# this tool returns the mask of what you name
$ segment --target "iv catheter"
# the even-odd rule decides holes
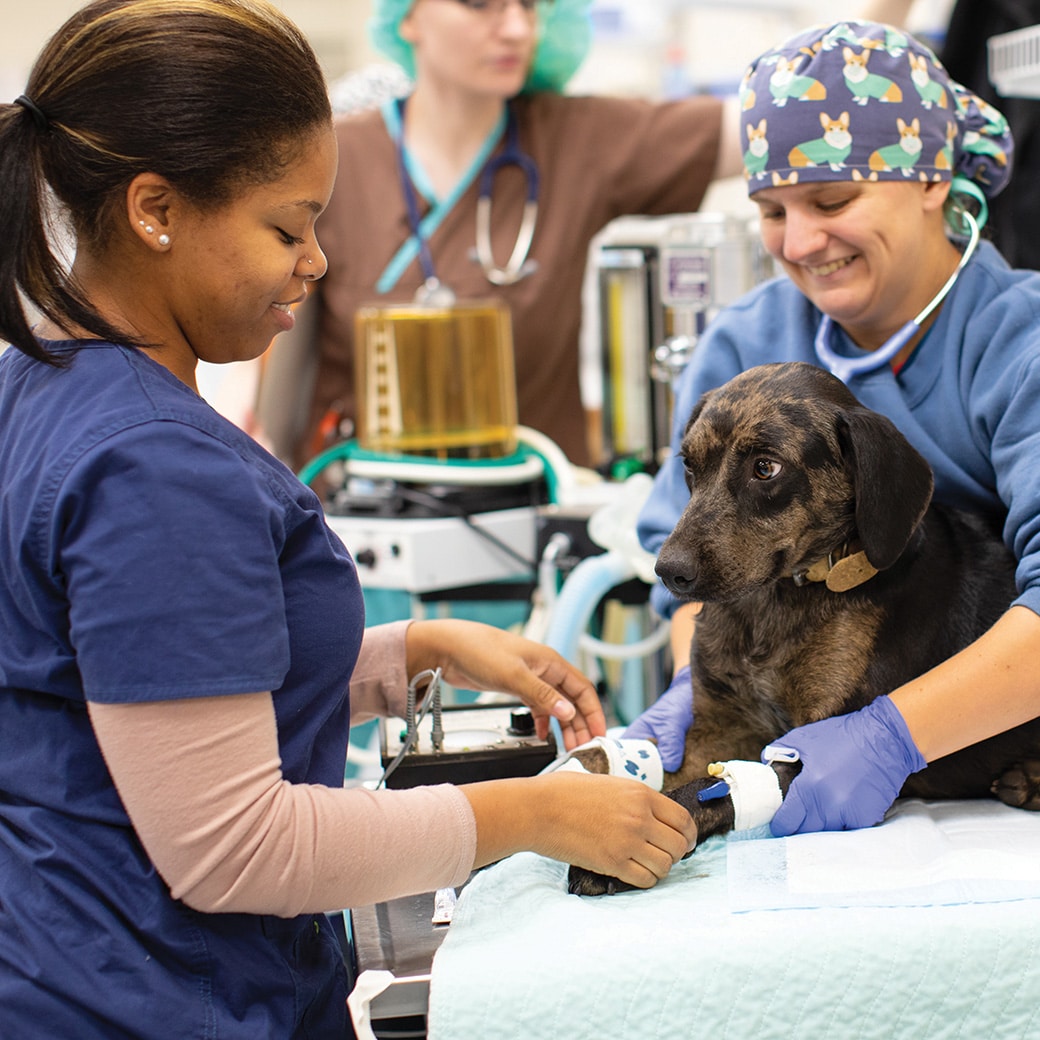
[[[863,356],[851,357],[838,354],[830,344],[834,322],[827,314],[823,315],[815,337],[814,346],[818,358],[833,374],[846,383],[854,376],[873,371],[891,361],[920,330],[923,324],[944,300],[956,282],[960,274],[976,250],[979,240],[979,223],[971,212],[964,208],[958,214],[968,227],[969,239],[957,266],[941,289],[917,316],[908,322],[879,348]]]

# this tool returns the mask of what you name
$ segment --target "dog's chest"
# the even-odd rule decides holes
[[[848,710],[850,705],[861,706],[882,691],[871,689],[870,665],[883,616],[880,609],[870,604],[841,605],[841,609],[834,610],[830,593],[805,598],[797,610],[768,596],[741,606],[706,604],[698,620],[693,649],[706,694],[714,699],[727,699],[740,704],[749,718],[784,729]]]

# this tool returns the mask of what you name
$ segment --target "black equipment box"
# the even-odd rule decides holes
[[[505,704],[448,705],[441,709],[442,735],[439,749],[434,746],[434,721],[432,711],[420,721],[414,748],[406,750],[384,783],[389,788],[404,788],[445,782],[458,784],[510,777],[531,776],[541,771],[558,757],[557,743],[551,730],[544,741],[537,737],[530,708],[517,702]],[[407,738],[407,727],[404,719],[381,719],[379,725],[381,758],[384,771],[398,758]]]

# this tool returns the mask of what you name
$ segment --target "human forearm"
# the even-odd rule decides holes
[[[928,673],[850,714],[820,720],[795,729],[772,744],[798,753],[803,765],[772,822],[774,835],[868,826],[880,820],[898,794],[908,776],[933,761],[1035,718],[1040,712],[1040,686],[1034,665],[1040,648],[1040,620],[1028,607],[1013,607],[984,636]]]
[[[412,622],[404,620],[366,628],[359,657],[350,680],[351,718],[353,723],[363,722],[372,717],[404,714],[407,688],[412,675],[406,667],[406,632]]]
[[[474,824],[467,802],[454,787],[377,792],[290,783],[282,777],[271,695],[263,693],[132,705],[90,705],[90,716],[107,763],[128,814],[144,846],[175,898],[206,912],[249,912],[289,916],[366,904],[460,882],[470,873],[475,846]]]
[[[1040,657],[1040,618],[1025,606],[1012,607],[986,634],[950,659],[890,694],[903,716],[913,740],[928,762],[1040,716],[1040,675],[1035,664]]]
[[[557,653],[544,645],[487,625],[461,620],[413,621],[407,632],[406,649],[409,675],[439,666],[447,683],[466,689],[503,692],[516,696],[532,709],[538,734],[544,738],[548,730],[549,718],[555,718],[560,724],[567,750],[606,732],[605,718],[597,693],[589,680]]]
[[[264,913],[282,916],[341,909],[463,882],[472,868],[529,849],[646,887],[656,883],[696,841],[693,822],[681,806],[636,780],[564,772],[468,785],[376,791],[288,783],[281,774],[273,703],[268,693],[137,704],[89,704],[90,717],[111,774],[135,831],[173,896],[200,911]]]

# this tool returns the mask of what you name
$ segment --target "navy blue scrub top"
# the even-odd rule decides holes
[[[319,500],[292,473],[161,366],[136,351],[99,342],[56,344],[71,363],[60,370],[32,361],[11,348],[0,357],[0,815],[0,1037],[163,1038],[343,1037],[347,1028],[346,983],[339,946],[323,914],[289,920],[244,914],[202,914],[172,899],[129,824],[91,729],[84,702],[134,702],[273,690],[284,776],[292,782],[342,785],[349,725],[348,686],[364,627],[363,601],[353,562],[324,522]]]

